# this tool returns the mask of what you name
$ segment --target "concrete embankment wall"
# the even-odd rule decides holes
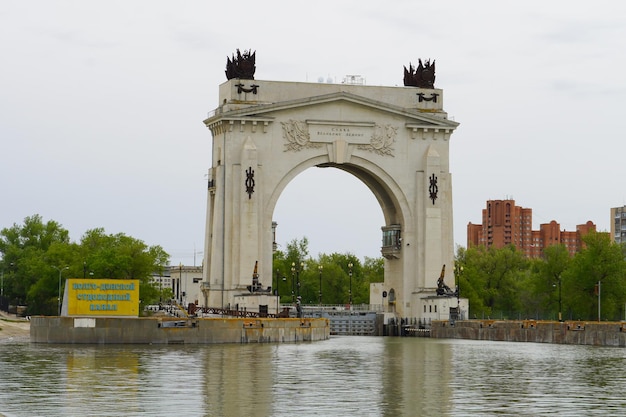
[[[527,320],[513,321],[482,320],[452,321],[433,321],[429,335],[433,338],[449,338],[496,341],[526,342],[583,345],[626,347],[626,323],[612,322],[568,321],[564,322]]]
[[[193,318],[188,319],[162,318],[87,318],[65,317],[37,317],[31,317],[30,330],[30,341],[37,343],[84,344],[208,344],[231,343],[277,343],[327,340],[330,336],[330,327],[328,319],[293,319],[247,318]]]

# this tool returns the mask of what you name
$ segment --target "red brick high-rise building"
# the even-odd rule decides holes
[[[507,245],[513,245],[518,249],[524,252],[527,257],[535,258],[540,257],[545,247],[555,244],[565,244],[571,256],[582,248],[582,236],[597,229],[595,224],[590,221],[584,224],[576,226],[576,231],[570,231],[560,230],[560,225],[555,221],[540,225],[540,230],[532,231],[532,209],[516,206],[514,200],[488,200],[486,208],[482,210],[482,224],[475,224],[469,223],[467,227],[467,247],[482,245],[486,247],[502,248]]]

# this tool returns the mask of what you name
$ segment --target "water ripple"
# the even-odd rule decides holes
[[[624,415],[626,385],[621,372],[626,362],[625,350],[616,348],[409,338],[334,337],[324,342],[289,344],[182,346],[53,346],[23,343],[3,344],[0,353],[0,412],[8,416],[239,416],[403,416],[535,416]]]

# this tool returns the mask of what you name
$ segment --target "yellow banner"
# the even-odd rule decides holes
[[[139,312],[139,280],[103,279],[68,279],[66,285],[67,304],[67,316],[130,316],[137,317]]]

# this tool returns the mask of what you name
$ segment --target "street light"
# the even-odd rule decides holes
[[[272,282],[273,294],[273,295],[278,296],[279,294],[279,289],[280,271],[278,270],[276,270],[276,284],[275,286]],[[272,279],[273,281],[273,278]]]
[[[303,272],[304,266],[304,262],[301,262],[300,264],[300,268],[296,270],[297,284],[297,289],[296,287],[297,292],[297,296],[300,296],[300,290],[301,284],[299,279],[299,275],[302,270]]]
[[[278,315],[279,311],[279,298],[280,300],[279,291],[279,278],[280,280],[279,274],[279,270],[276,270],[276,287],[274,287],[274,294],[276,297],[276,315]]]
[[[322,302],[322,274],[323,266],[321,265],[318,266],[319,274],[319,304],[321,308]]]
[[[300,262],[299,267],[300,268],[297,267],[295,262],[292,262],[292,269],[291,267],[292,275],[292,280],[293,280],[293,276],[295,272],[296,282],[296,295],[300,297],[300,284],[299,275],[300,271],[304,269],[304,262]],[[293,281],[292,282],[292,286],[293,286]],[[293,288],[292,287],[292,292],[293,292]]]
[[[292,298],[292,303],[296,302],[295,301],[295,274],[296,270],[295,266],[295,262],[292,262],[291,273],[292,271],[292,288],[291,292]]]
[[[464,267],[462,265],[458,266],[457,264],[457,272],[455,277],[457,280],[456,288],[457,304],[457,311],[458,319],[461,319],[460,314],[460,283],[461,275],[463,272]]]
[[[560,275],[557,275],[556,280],[557,278],[557,284],[553,284],[552,286],[556,288],[558,283],[558,318],[559,322],[563,321],[562,318],[562,307],[561,286],[561,279]]]
[[[561,284],[562,282],[560,276],[558,280],[559,299],[559,310],[558,317],[560,323],[562,320],[562,307]]]
[[[287,279],[284,275],[282,278],[283,283],[286,284]]]
[[[602,321],[601,320],[601,280],[598,280],[597,288],[598,302],[598,322]]]
[[[61,268],[55,266],[51,266],[55,269],[59,271],[59,275],[58,294],[58,315],[61,316],[61,289],[62,271],[64,270],[68,270],[69,268],[68,266]]]
[[[350,309],[351,311],[352,303],[352,273],[353,263],[351,262],[350,261],[348,265],[349,271],[349,303]]]

